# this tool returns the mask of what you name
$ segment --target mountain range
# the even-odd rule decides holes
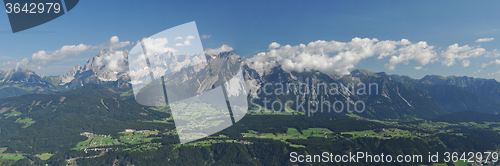
[[[365,108],[359,115],[367,118],[382,119],[396,119],[433,118],[450,113],[471,110],[486,113],[500,113],[500,83],[493,79],[451,76],[447,77],[430,75],[417,79],[402,75],[389,75],[383,72],[377,73],[362,69],[353,70],[349,75],[343,75],[313,71],[306,71],[300,72],[284,70],[278,62],[269,59],[271,66],[264,70],[253,68],[250,62],[243,63],[242,67],[249,94],[249,99],[261,106],[265,106],[264,99],[270,99],[268,103],[294,101],[285,106],[300,111],[304,111],[310,116],[319,115],[327,117],[338,117],[344,114],[329,113],[325,110],[321,111],[313,110],[321,107],[320,101],[323,100],[323,109],[337,101],[347,102],[352,105],[357,101],[362,101]],[[47,76],[39,75],[28,69],[14,69],[0,72],[0,98],[30,94],[58,94],[87,85],[99,85],[113,89],[114,94],[104,94],[104,96],[122,98],[134,102],[128,71],[111,71],[101,61],[108,53],[103,50],[89,60],[83,65],[77,65],[65,74],[58,76]],[[231,51],[207,54],[209,61],[215,68],[221,77],[234,75],[242,59]],[[199,93],[206,91],[220,83],[216,81],[190,79],[182,81],[171,78],[166,84],[181,84],[192,85],[199,84],[193,93]],[[187,69],[170,75],[180,78],[187,78],[207,71],[198,69]],[[307,84],[308,87],[288,88],[280,89],[277,84],[286,85],[296,85]],[[283,94],[275,93],[268,94],[262,93],[257,94],[259,89],[274,92],[281,90],[287,90]],[[311,103],[313,109],[305,110],[297,104],[303,103]],[[82,94],[92,91],[92,86],[86,86],[87,90],[80,90]],[[124,63],[128,64],[128,51],[124,51]],[[230,73],[221,73],[226,67]],[[266,104],[267,108],[273,110],[271,104]],[[304,90],[311,90],[306,93],[297,93]],[[336,110],[340,110],[340,105],[335,105]],[[331,93],[333,89],[340,93]],[[264,88],[266,84],[272,85]],[[361,105],[356,106],[360,109]]]

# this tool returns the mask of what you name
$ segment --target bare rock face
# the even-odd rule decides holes
[[[59,77],[61,81],[60,85],[63,85],[72,81],[73,80],[75,75],[81,70],[82,70],[83,66],[82,67],[79,63],[78,65],[69,70],[66,74],[59,76]]]
[[[126,88],[131,86],[127,83],[128,79],[128,71],[125,66],[129,65],[127,61],[128,52],[127,50],[123,51],[109,52],[102,50],[92,58],[88,60],[86,64],[82,65],[78,65],[73,68],[65,74],[59,77],[61,81],[60,85],[64,85],[68,88],[74,88],[82,86],[89,83],[104,84],[110,86],[114,88]]]

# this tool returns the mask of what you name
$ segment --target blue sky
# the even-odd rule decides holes
[[[66,45],[77,45],[81,44],[94,46],[108,43],[112,36],[118,36],[120,41],[134,42],[162,31],[195,20],[200,35],[210,35],[209,39],[202,39],[203,48],[215,48],[225,44],[230,46],[240,55],[249,58],[260,52],[268,52],[268,46],[275,41],[283,46],[288,44],[294,46],[319,40],[345,42],[350,42],[354,37],[396,41],[406,39],[413,43],[424,41],[434,49],[439,60],[422,65],[411,59],[407,64],[399,63],[393,71],[384,67],[391,57],[377,59],[378,55],[364,59],[355,64],[355,68],[362,68],[377,72],[383,71],[392,74],[408,75],[415,78],[420,78],[428,74],[469,76],[500,79],[498,74],[487,74],[500,71],[500,65],[492,64],[482,69],[482,64],[496,60],[500,57],[486,57],[486,53],[475,57],[457,60],[454,65],[447,66],[442,63],[441,52],[456,43],[460,46],[468,45],[472,48],[483,48],[488,53],[500,47],[500,23],[497,18],[500,14],[499,1],[483,1],[479,2],[461,1],[348,1],[344,2],[336,1],[220,1],[133,1],[129,0],[113,1],[103,1],[89,0],[81,1],[73,10],[54,20],[34,28],[12,35],[7,14],[0,14],[0,63],[11,62],[32,57],[33,54],[43,50],[49,53],[60,49]],[[76,64],[83,64],[98,52],[98,49],[93,49],[76,56],[72,55],[59,61],[55,61],[38,69],[32,68],[37,73],[48,75],[63,74]],[[474,41],[481,38],[495,38],[491,41],[478,43]],[[462,64],[462,60],[469,60],[471,64],[465,68]],[[14,66],[1,66],[4,70]],[[416,70],[414,66],[421,66],[421,70]],[[132,45],[121,49],[131,49]]]

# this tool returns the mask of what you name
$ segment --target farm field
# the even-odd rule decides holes
[[[311,128],[304,130],[301,132],[294,128],[288,128],[287,133],[275,133],[277,134],[269,133],[260,133],[256,131],[251,130],[250,129],[248,133],[242,133],[244,138],[245,137],[268,138],[269,138],[277,140],[298,139],[307,139],[307,137],[324,137],[328,135],[329,134],[334,134],[329,129],[323,128]]]
[[[248,112],[248,114],[255,115],[305,115],[305,112],[296,111],[292,109],[288,106],[285,107],[284,110],[280,111],[274,111],[261,106],[257,106],[259,107],[253,107],[251,111]]]
[[[309,128],[300,132],[295,128],[288,128],[287,133],[275,133],[277,134],[269,133],[260,133],[256,131],[250,129],[248,133],[242,133],[243,137],[248,137],[265,138],[277,140],[279,140],[293,147],[301,148],[305,148],[305,146],[303,145],[299,145],[293,144],[287,141],[289,139],[306,139],[309,137],[314,137],[335,138],[333,135],[334,133],[328,129],[326,128]]]
[[[4,160],[19,160],[25,158],[24,154],[22,153],[4,153],[5,149],[6,150],[8,149],[5,147],[1,148],[0,149],[0,155],[3,161]]]
[[[20,118],[18,119],[14,122],[24,124],[23,128],[27,128],[28,127],[34,123],[36,122],[34,121],[30,118]]]
[[[183,144],[176,144],[175,143],[174,148],[179,148],[185,146],[191,146],[195,147],[197,146],[199,147],[210,146],[214,144],[221,143],[233,143],[250,144],[254,144],[251,142],[243,140],[239,140],[223,139],[208,139],[210,140],[205,140],[199,141]]]
[[[36,155],[36,157],[38,157],[43,160],[47,160],[48,159],[52,156],[54,155],[50,153],[44,153],[42,154]]]
[[[4,113],[4,116],[8,117],[6,118],[14,116],[19,116],[23,113],[17,111],[13,110],[13,111],[8,112],[10,113]]]
[[[22,155],[25,155],[21,153],[0,153],[0,157],[1,156],[3,160],[19,160],[24,158],[26,157]]]

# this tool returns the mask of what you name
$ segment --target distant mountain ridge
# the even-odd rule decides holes
[[[457,86],[462,88],[470,92],[496,100],[500,100],[500,83],[493,79],[488,79],[478,78],[463,76],[460,77],[454,76],[445,77],[433,75],[427,75],[419,81],[426,84],[452,85]]]
[[[255,68],[247,60],[242,67],[249,97],[260,99],[266,97],[276,101],[296,100],[295,94],[275,95],[256,94],[257,90],[262,88],[267,83],[293,83],[297,84],[309,82],[310,86],[322,83],[334,83],[340,86],[338,90],[347,91],[353,84],[355,89],[359,89],[358,84],[363,82],[366,86],[371,83],[376,83],[379,89],[372,89],[373,93],[378,92],[378,95],[360,95],[353,93],[332,95],[323,91],[311,91],[311,93],[299,95],[299,100],[306,102],[319,102],[321,98],[332,103],[336,101],[363,101],[366,105],[366,111],[360,114],[365,117],[379,119],[394,119],[433,118],[445,114],[469,110],[473,110],[485,113],[496,113],[500,111],[500,83],[493,79],[486,79],[467,77],[459,77],[453,76],[447,77],[428,75],[421,79],[414,79],[408,76],[394,75],[389,75],[384,72],[377,73],[362,69],[353,70],[349,75],[341,75],[316,71],[307,71],[299,72],[283,70],[280,63],[270,58],[267,67],[260,69]],[[107,97],[120,97],[131,101],[133,98],[128,71],[116,72],[108,70],[106,64],[101,63],[102,58],[109,53],[101,50],[97,55],[88,60],[86,64],[76,66],[63,75],[57,76],[48,76],[39,75],[28,69],[11,70],[0,72],[0,97],[18,96],[31,93],[54,94],[63,92],[81,94],[89,92]],[[231,51],[212,53],[206,55],[210,63],[214,63],[218,68],[215,73],[231,76],[237,69],[235,64],[242,59]],[[185,83],[195,85],[199,88],[190,90],[205,91],[221,83],[221,81],[207,80],[193,80]],[[172,74],[179,78],[188,78],[198,75],[204,75],[199,71],[207,71],[193,68]],[[94,88],[103,89],[96,86],[96,85],[117,89],[122,89],[115,93],[105,90],[101,93],[90,90]],[[175,84],[180,83],[175,79],[167,79],[167,84]],[[124,63],[128,64],[128,51],[124,51]],[[230,69],[228,73],[219,73],[225,68]],[[90,85],[83,89],[69,91],[86,85]],[[264,105],[262,101],[256,100],[257,104]],[[278,87],[268,87],[274,91]],[[295,106],[290,105],[292,109],[299,109]],[[327,114],[327,116],[338,116],[335,114]],[[179,91],[178,97],[184,92]],[[317,116],[323,115],[316,111]],[[253,87],[248,85],[256,83]]]
[[[0,83],[17,83],[24,82],[22,83],[41,84],[45,84],[45,83],[42,78],[44,76],[37,75],[34,71],[27,69],[12,69],[2,72],[0,72]]]
[[[0,98],[13,96],[17,96],[25,94],[33,93],[46,94],[51,94],[56,93],[61,89],[52,83],[54,77],[46,77],[42,75],[37,75],[34,71],[27,69],[11,69],[9,70],[0,72]]]
[[[349,102],[351,106],[350,111],[354,111],[353,105],[359,101],[363,102],[366,109],[359,108],[362,112],[357,114],[364,117],[378,119],[409,119],[417,117],[420,118],[430,118],[449,113],[437,104],[438,103],[422,90],[397,82],[385,77],[383,73],[378,74],[365,70],[355,70],[349,75],[326,74],[318,71],[292,72],[283,70],[279,64],[273,68],[256,77],[254,82],[258,82],[257,86],[261,92],[257,95],[251,97],[256,98],[255,102],[261,105],[265,105],[265,100],[270,100],[268,103],[278,102],[283,103],[290,101],[294,102],[289,106],[293,109],[298,110],[303,109],[296,103],[313,103],[317,104],[310,108],[317,110],[321,108],[330,108],[330,111],[320,111],[301,110],[306,111],[308,116],[332,117],[343,116],[337,113],[333,113],[333,109],[342,110],[342,114],[349,112],[347,104],[331,106],[331,103],[335,103],[339,101],[343,103]],[[304,88],[283,94],[278,94],[274,93],[268,94],[262,93],[262,91],[274,92],[279,88],[278,84],[289,85],[291,84],[300,85],[308,84],[309,89],[314,89],[307,93],[296,93],[300,91],[304,92]],[[269,110],[277,110],[271,104],[267,104]],[[317,87],[322,84],[327,86],[326,92],[323,85],[319,91]],[[257,72],[253,71],[254,75],[250,73],[248,77],[255,76]],[[372,90],[369,86],[371,84],[375,85]],[[319,104],[319,103],[328,101],[328,103]],[[330,92],[337,91],[337,94]],[[268,87],[263,87],[269,83]]]
[[[5,71],[0,71],[0,98],[23,95],[24,94],[35,94],[39,93],[46,94],[53,94],[76,88],[81,87],[87,84],[97,84],[117,89],[126,88],[130,88],[128,73],[128,71],[118,72],[107,70],[107,64],[102,64],[102,59],[109,52],[103,50],[87,61],[84,65],[78,65],[69,70],[66,74],[55,76],[48,76],[40,75],[29,69],[25,69],[21,68],[17,69],[12,69]],[[127,61],[128,51],[124,51],[124,60],[126,65]]]
[[[442,107],[450,112],[456,112],[470,110],[474,110],[480,112],[495,113],[500,111],[500,83],[493,79],[476,78],[463,76],[462,77],[452,76],[446,77],[434,75],[428,75],[420,79],[413,79],[407,76],[394,75],[390,75],[389,78],[396,81],[401,82],[409,86],[413,86],[428,92]]]

